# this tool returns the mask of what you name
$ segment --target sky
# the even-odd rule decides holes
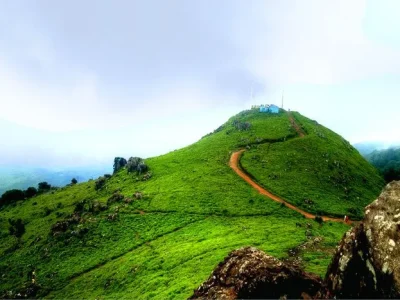
[[[230,117],[254,104],[273,103],[280,105],[284,89],[284,108],[298,111],[337,132],[352,143],[371,141],[399,142],[398,117],[400,110],[400,17],[400,1],[328,0],[246,0],[142,1],[128,0],[100,1],[2,0],[0,4],[0,165],[58,166],[78,166],[110,164],[115,156],[134,156],[149,157],[159,155],[191,144],[226,121]]]

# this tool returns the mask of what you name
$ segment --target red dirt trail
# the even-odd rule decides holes
[[[298,124],[296,122],[294,119],[292,114],[290,113],[288,113],[289,119],[291,124],[295,129],[298,134],[301,138],[305,136],[305,134]]]
[[[244,180],[248,183],[256,190],[261,194],[279,203],[283,203],[289,208],[297,212],[310,219],[314,219],[316,216],[301,209],[287,202],[281,198],[273,194],[265,189],[255,182],[244,172],[239,168],[239,161],[241,156],[245,149],[232,153],[229,164],[232,169]],[[341,218],[336,218],[324,216],[321,216],[324,221],[341,222],[339,223],[351,224],[353,222],[349,220],[346,222]],[[300,137],[305,137],[303,132],[290,114],[289,113],[289,118],[292,124],[298,133]]]

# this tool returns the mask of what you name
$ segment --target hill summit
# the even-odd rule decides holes
[[[282,110],[273,113],[252,109],[238,114],[214,131],[188,147],[145,160],[146,172],[136,167],[132,173],[125,165],[112,175],[104,176],[97,180],[81,183],[1,207],[0,290],[4,290],[8,299],[32,290],[28,297],[109,298],[123,297],[138,298],[187,298],[197,286],[207,278],[217,263],[232,250],[247,246],[254,246],[275,257],[291,259],[307,270],[319,274],[325,273],[335,245],[349,225],[338,222],[316,222],[307,219],[286,205],[275,202],[260,193],[240,177],[229,165],[230,156],[240,150],[245,150],[240,160],[240,168],[262,187],[289,203],[307,212],[324,216],[361,218],[361,208],[375,199],[383,186],[383,179],[346,140],[323,126],[295,112],[289,113]],[[23,233],[17,236],[15,224],[24,227]]]

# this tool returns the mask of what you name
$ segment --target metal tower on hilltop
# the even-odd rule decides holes
[[[283,109],[284,105],[284,89],[282,92],[282,104],[281,108]]]

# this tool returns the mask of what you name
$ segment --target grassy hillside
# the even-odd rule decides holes
[[[244,154],[241,162],[244,169],[266,188],[293,204],[311,212],[324,215],[341,216],[346,214],[353,218],[360,218],[364,207],[376,198],[384,184],[383,180],[376,170],[343,138],[316,122],[306,118],[298,113],[292,113],[296,121],[306,133],[305,138],[296,138],[283,143],[266,143],[253,148]]]
[[[300,254],[306,269],[322,275],[325,271],[336,243],[347,229],[346,225],[335,223],[319,225],[257,193],[229,168],[228,161],[232,151],[251,145],[260,150],[271,141],[286,141],[281,145],[290,145],[296,136],[286,113],[276,115],[262,114],[255,111],[245,111],[232,118],[225,124],[193,145],[146,161],[153,175],[149,180],[143,181],[143,175],[129,174],[123,169],[108,179],[103,189],[95,190],[95,181],[82,183],[1,208],[0,231],[0,277],[0,291],[15,291],[29,284],[31,271],[35,270],[39,296],[62,298],[108,298],[125,297],[143,299],[154,297],[161,298],[187,298],[196,287],[206,279],[217,264],[232,250],[242,246],[255,246],[277,257],[288,258],[288,251],[316,237],[322,237],[322,242],[306,248]],[[27,230],[20,239],[10,235],[8,231],[9,224],[8,219],[22,218]],[[250,150],[243,159],[243,165],[251,171],[258,170],[249,158],[258,153]],[[53,232],[51,226],[63,220],[69,222],[65,232]],[[346,205],[334,208],[328,213],[345,213]],[[315,145],[313,156],[324,155]],[[373,174],[372,178],[380,189],[380,179]],[[301,118],[302,123],[309,132],[311,126]],[[359,171],[369,173],[368,164],[358,166],[367,169]],[[140,199],[134,199],[136,191],[144,196]],[[264,178],[261,173],[256,179],[263,184]],[[336,198],[342,203],[346,203],[338,193]],[[368,199],[375,190],[363,197]],[[108,205],[105,210],[100,209],[102,205]]]

